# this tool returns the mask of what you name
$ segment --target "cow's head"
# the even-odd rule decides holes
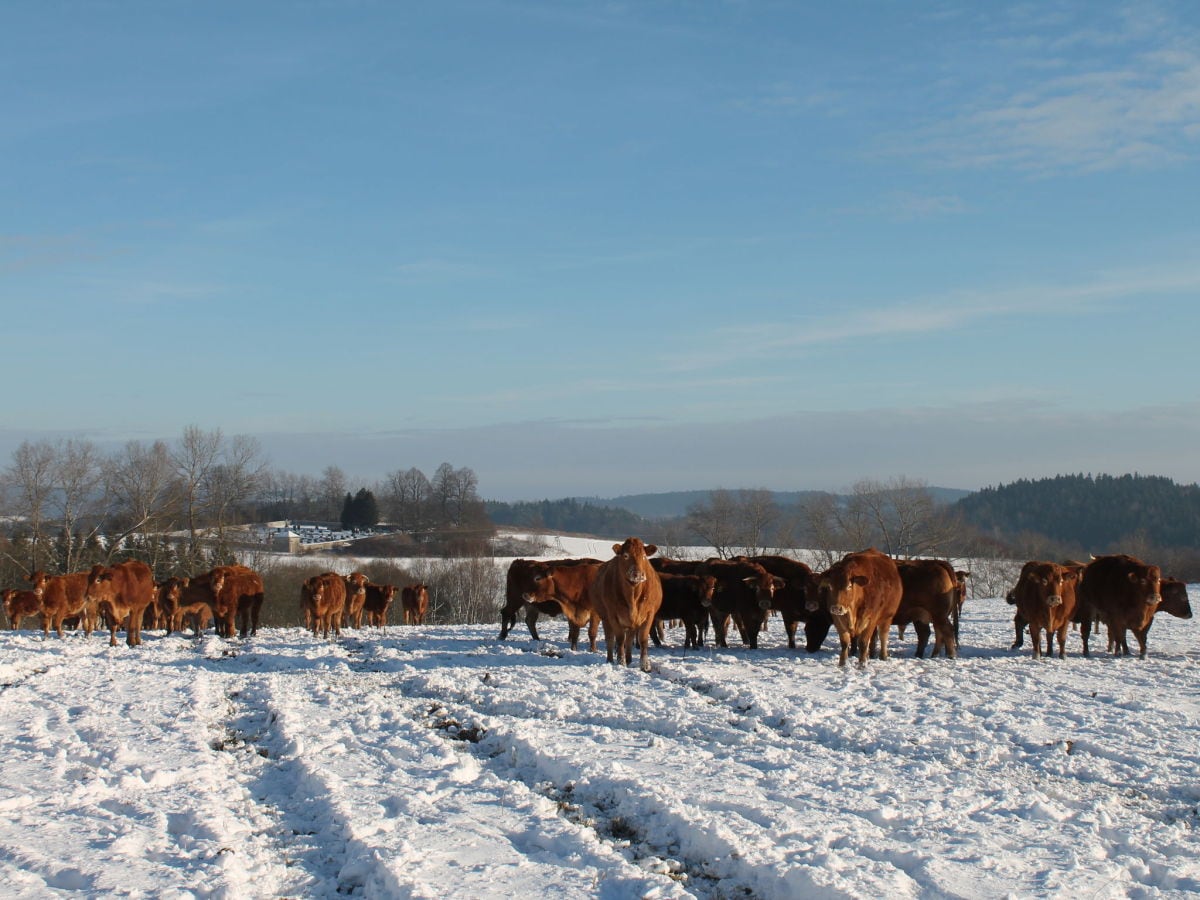
[[[547,601],[553,599],[555,591],[555,586],[553,578],[553,568],[545,563],[535,562],[530,564],[523,585],[522,600],[527,603],[534,603]],[[418,601],[418,589],[424,585],[413,585],[411,589],[411,595],[414,601]]]
[[[1073,589],[1079,578],[1079,570],[1052,563],[1037,563],[1027,566],[1023,579],[1026,589],[1036,601],[1043,603],[1048,608],[1054,608],[1062,605],[1064,591]]]
[[[755,591],[758,607],[764,611],[770,609],[776,592],[786,586],[784,579],[771,575],[764,570],[760,572],[743,578],[743,583]]]
[[[85,591],[85,600],[91,602],[99,602],[105,600],[111,600],[115,595],[114,575],[112,570],[97,563],[88,574],[87,585]]]
[[[709,575],[699,576],[700,596],[701,605],[706,608],[711,608],[718,583],[716,577]]]
[[[326,581],[318,576],[310,579],[305,583],[311,603],[315,605],[319,605],[324,596],[326,589]]]
[[[365,595],[368,579],[366,575],[359,573],[353,573],[345,577],[349,600],[349,596]]]
[[[870,572],[863,568],[852,559],[847,559],[837,564],[823,574],[818,581],[818,597],[820,602],[834,619],[850,617],[860,608],[865,591],[871,580]]]
[[[171,615],[179,608],[183,589],[188,585],[189,580],[185,578],[172,577],[157,585],[158,600],[160,607],[166,614]]]
[[[648,578],[648,573],[651,569],[648,558],[657,552],[657,545],[643,543],[639,538],[629,537],[621,544],[613,544],[613,551],[618,561],[619,570],[624,579],[631,584],[639,584],[645,582]]]
[[[44,570],[38,570],[28,575],[27,579],[32,586],[32,590],[39,598],[43,596],[46,587],[51,577]]]
[[[1185,583],[1175,578],[1162,578],[1160,584],[1161,601],[1158,606],[1156,612],[1164,612],[1170,615],[1189,620],[1193,615]]]
[[[1128,572],[1127,577],[1134,587],[1136,595],[1149,605],[1158,605],[1161,601],[1161,570],[1157,565],[1138,566],[1138,567]]]

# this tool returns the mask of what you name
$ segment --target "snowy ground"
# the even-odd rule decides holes
[[[971,600],[964,623],[962,659],[912,660],[912,633],[892,661],[839,671],[831,648],[813,656],[786,650],[774,622],[760,650],[683,651],[680,631],[668,635],[675,648],[652,649],[653,673],[609,667],[600,655],[566,650],[562,623],[546,623],[541,644],[520,633],[499,643],[495,625],[355,631],[338,643],[318,641],[298,629],[268,630],[247,642],[148,635],[142,648],[108,647],[105,639],[0,633],[0,896],[262,897],[759,897],[1184,897],[1200,893],[1200,634],[1195,623],[1165,618],[1153,626],[1149,659],[1081,658],[1073,635],[1068,660],[1032,660],[1027,652],[1009,653],[1011,609],[1000,600]]]

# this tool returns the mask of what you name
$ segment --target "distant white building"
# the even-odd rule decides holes
[[[301,544],[301,539],[300,535],[289,529],[282,529],[274,532],[271,541],[271,549],[276,552],[295,553],[299,551]]]

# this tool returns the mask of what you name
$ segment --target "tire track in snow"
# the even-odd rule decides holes
[[[310,833],[315,850],[304,863],[313,880],[304,896],[356,895],[443,898],[448,883],[463,896],[505,895],[506,878],[513,878],[517,894],[533,879],[554,895],[594,898],[598,882],[620,885],[619,895],[685,896],[661,891],[662,879],[627,864],[558,819],[549,800],[495,779],[464,749],[465,741],[445,739],[450,724],[436,699],[398,697],[400,683],[385,660],[363,657],[353,644],[329,650],[328,664],[305,672],[274,671],[244,686],[238,699],[268,718],[268,727],[253,737],[256,745],[266,749],[272,773],[260,775],[256,786],[281,810],[283,823]]]
[[[446,704],[457,718],[485,723],[489,733],[478,745],[481,763],[502,777],[569,804],[568,816],[591,823],[601,835],[616,830],[618,847],[643,866],[688,875],[688,890],[701,897],[746,896],[791,898],[799,891],[810,896],[847,896],[822,869],[825,852],[806,853],[802,834],[836,812],[809,808],[797,810],[775,800],[775,778],[804,762],[773,744],[761,743],[754,732],[728,724],[729,711],[676,684],[665,698],[643,673],[594,664],[566,669],[564,683],[547,683],[544,699],[553,712],[513,702],[503,691],[511,673],[493,670],[417,672],[406,683],[406,693],[454,698]],[[857,861],[860,877],[893,896],[915,896],[915,884],[894,866]],[[591,692],[594,701],[572,710],[563,695],[579,698]],[[634,708],[639,697],[653,704],[647,709]],[[677,713],[660,718],[663,702]]]

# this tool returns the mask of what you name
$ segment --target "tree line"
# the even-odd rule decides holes
[[[398,469],[374,485],[352,485],[339,467],[329,465],[318,478],[271,469],[256,439],[188,426],[175,441],[130,441],[115,451],[104,452],[93,442],[78,438],[22,442],[0,473],[0,547],[6,584],[32,571],[71,572],[120,558],[138,558],[150,564],[157,577],[192,573],[234,560],[234,547],[241,542],[234,527],[245,523],[287,519],[350,523],[357,528],[382,521],[411,534],[488,528],[475,472],[443,462],[430,478],[416,468]]]

